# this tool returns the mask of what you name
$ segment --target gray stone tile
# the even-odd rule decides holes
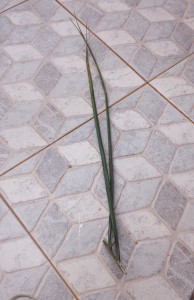
[[[173,106],[169,105],[167,105],[165,110],[164,111],[164,112],[160,119],[160,124],[167,124],[171,123],[176,122],[184,121],[186,118],[176,110]]]
[[[95,76],[93,79],[93,84],[95,92],[96,90],[95,94],[97,101],[97,108],[99,109],[103,107],[105,102],[105,98],[103,90],[99,76]],[[90,90],[89,92],[88,87],[86,87],[86,90],[85,95],[88,102],[90,103],[91,99]]]
[[[162,188],[159,194],[154,207],[160,216],[175,230],[183,213],[186,204],[186,200],[180,193],[176,187],[169,181],[167,181],[162,187]]]
[[[153,40],[168,39],[170,36],[174,28],[175,24],[175,22],[173,21],[170,21],[166,22],[162,22],[156,23],[158,22],[151,23],[146,33],[145,38],[144,40],[147,41]]]
[[[120,222],[117,222],[117,226],[119,239],[120,250],[121,262],[124,269],[126,269],[129,259],[133,251],[135,245],[129,233]],[[123,277],[123,273],[115,262],[114,260],[104,245],[103,243],[101,248],[100,255],[111,272],[119,279]],[[107,240],[107,236],[105,236],[105,240]],[[113,249],[114,251],[114,246]]]
[[[0,146],[0,165],[1,165],[5,162],[9,155],[9,151],[8,148],[7,150],[5,146],[1,145]]]
[[[39,223],[34,232],[34,234],[39,243],[49,255],[49,256],[53,256],[64,238],[67,233],[70,226],[70,224],[66,217],[59,211],[59,209],[56,204],[52,204],[44,215],[41,219]]]
[[[42,91],[46,94],[44,95],[49,95],[49,94],[56,85],[61,77],[62,75],[57,69],[54,65],[49,62],[45,64],[44,64],[34,78],[34,81],[36,84],[40,89]]]
[[[168,69],[175,65],[179,63],[179,62],[183,57],[182,58],[179,54],[178,58],[177,56],[173,57],[172,56],[168,57],[162,57],[158,58],[158,59],[155,65],[154,69],[152,73],[152,77],[156,77],[158,74],[162,73],[167,69]]]
[[[193,99],[194,89],[193,73],[194,67],[194,57],[193,55],[188,59],[186,59],[181,63],[174,67],[169,71],[165,72],[163,75],[152,81],[152,85],[158,89],[162,94],[172,101],[174,105],[193,120],[193,116],[194,98]]]
[[[130,33],[136,38],[140,40],[143,38],[149,26],[149,22],[141,15],[137,12],[132,12],[129,19],[128,20],[125,25],[125,27],[129,33]]]
[[[193,79],[194,73],[194,57],[192,56],[190,60],[189,61],[189,62],[186,66],[184,72],[184,74],[189,81],[193,84],[194,84],[194,77]]]
[[[71,228],[64,242],[57,253],[56,257],[54,258],[58,261],[62,261],[68,258],[89,254],[95,251],[100,240],[102,234],[107,224],[107,220],[98,220],[100,221],[95,221],[87,223],[80,223],[77,225]]]
[[[136,248],[132,258],[131,258],[127,272],[126,280],[127,279],[128,280],[149,277],[157,274],[163,269],[165,260],[167,256],[170,244],[169,240],[164,240],[160,241],[155,241],[137,245],[137,248]]]
[[[40,52],[41,52],[46,55],[50,55],[52,53],[60,39],[56,32],[49,27],[48,26],[44,26],[46,27],[43,27],[36,37],[35,41],[34,39],[34,44]]]
[[[83,19],[86,24],[91,24],[89,25],[92,29],[95,26],[103,15],[103,13],[99,10],[93,7],[94,6],[87,5],[81,10],[80,15],[81,15],[81,19]]]
[[[156,62],[156,58],[155,57],[149,50],[144,47],[141,47],[136,54],[132,62],[132,66],[142,75],[146,77],[150,77],[152,71]]]
[[[169,279],[185,297],[190,297],[194,287],[194,257],[179,241],[175,246],[171,257],[168,270],[167,275]]]
[[[39,16],[45,20],[47,20],[54,14],[58,7],[58,5],[55,1],[45,0],[39,0],[38,2],[37,0],[35,7],[34,5],[34,9]]]
[[[70,143],[79,142],[85,140],[90,137],[92,130],[93,132],[94,127],[94,123],[92,122],[88,122],[82,125],[82,126],[78,128],[70,134],[65,136],[58,142],[60,146],[61,145],[66,145]]]
[[[53,192],[57,185],[60,179],[68,168],[67,164],[62,158],[57,151],[53,149],[49,149],[45,154],[41,162],[36,171],[36,173],[43,184],[47,187],[50,192]]]
[[[83,41],[81,40],[79,36],[68,36],[64,38],[61,38],[59,42],[56,46],[52,54],[54,57],[58,57],[66,55],[75,53],[80,50],[83,45]]]
[[[155,131],[153,135],[151,137],[148,144],[146,149],[145,152],[146,157],[151,160],[154,164],[156,166],[165,173],[168,171],[170,163],[172,159],[175,152],[176,148],[167,138],[158,131]]]
[[[189,2],[187,13],[187,17],[189,18],[194,16],[194,6],[192,2],[190,4]]]
[[[34,116],[35,116],[39,109],[41,104],[38,102],[30,102],[32,103],[26,102],[22,102],[17,104],[11,106],[11,107],[2,119],[1,118],[0,124],[0,128],[4,128],[12,126],[20,126],[28,123],[33,120]]]
[[[0,79],[3,75],[7,70],[11,64],[11,60],[2,52],[1,54],[0,52]]]
[[[7,274],[7,275],[2,282],[0,286],[0,296],[2,300],[6,300],[18,294],[24,294],[33,295],[35,291],[39,285],[48,267],[45,265],[39,267],[31,269],[24,270],[20,270],[16,272]]]
[[[134,7],[138,5],[140,2],[140,0],[126,0],[126,3],[130,6]]]
[[[193,218],[194,208],[194,202],[190,202],[187,207],[184,214],[183,219],[182,218],[180,229],[184,231],[193,231],[194,229],[194,222]]]
[[[2,117],[6,114],[8,110],[11,105],[11,102],[7,96],[2,89],[1,91],[0,89],[0,117],[2,120]]]
[[[40,200],[36,202],[35,201],[27,204],[19,205],[15,208],[15,210],[18,215],[28,229],[29,230],[31,231],[33,229],[41,215],[45,209],[48,203],[49,202],[45,199],[46,200]]]
[[[100,175],[94,186],[94,191],[97,196],[103,204],[107,207],[108,207],[107,200],[106,190],[104,181],[103,172],[101,171]],[[122,178],[116,173],[115,172],[114,180],[115,190],[115,194],[114,196],[115,206],[118,201],[124,186],[124,182],[123,178]]]
[[[182,47],[188,51],[193,41],[194,33],[186,24],[182,23],[180,23],[176,28],[175,32],[174,32],[173,36],[176,42]]]
[[[8,177],[15,175],[19,175],[31,172],[33,171],[41,156],[41,154],[37,154],[37,155],[28,160],[27,160],[21,164],[17,166],[19,167],[11,169],[9,172],[5,177],[7,176]],[[6,163],[2,168],[2,172],[7,170],[7,165],[9,169],[9,163],[11,167],[13,164],[17,164],[17,163],[22,161],[29,157],[31,154],[32,156],[32,151],[20,151],[22,152],[16,153],[18,154],[12,155],[10,154]]]
[[[0,241],[3,241],[8,240],[14,238],[25,236],[25,231],[23,228],[15,218],[14,218],[12,213],[10,212],[8,212],[3,218],[0,223]]]
[[[177,149],[176,155],[172,163],[171,170],[174,173],[190,170],[190,169],[194,168],[194,145],[185,145],[187,146],[182,146]]]
[[[83,300],[106,300],[108,299],[115,300],[116,298],[117,293],[116,290],[110,289],[112,290],[106,290],[98,293],[87,295],[89,296],[84,296],[80,299]]]
[[[30,43],[34,38],[40,29],[40,26],[38,25],[29,25],[31,26],[26,25],[23,25],[15,27],[9,38],[7,42],[8,44],[23,43]]]
[[[88,83],[85,65],[85,50],[84,43],[79,34],[69,20],[70,14],[64,9],[54,0],[49,0],[34,1],[30,0],[6,12],[1,19],[5,26],[4,36],[5,40],[2,44],[2,49],[0,49],[0,80],[3,87],[8,86],[11,90],[11,97],[13,102],[3,122],[2,128],[8,129],[9,133],[20,132],[21,139],[16,142],[26,141],[24,135],[33,131],[33,135],[42,140],[40,147],[34,148],[32,152],[40,150],[42,146],[52,142],[84,122],[91,116],[91,100],[88,91]],[[94,52],[104,76],[111,103],[113,103],[126,94],[144,82],[103,43],[91,34],[90,39],[90,44]],[[104,13],[100,8],[93,9],[90,4],[87,8],[83,2],[74,5],[87,17],[91,17],[94,22],[99,23]],[[98,97],[101,101],[98,101],[100,110],[104,107],[102,90],[100,90],[100,82],[96,75],[96,71],[94,71],[95,82],[95,89],[99,90]],[[42,105],[39,112],[32,95],[30,88],[25,90],[26,86],[32,84],[40,98],[35,99]],[[20,162],[21,154],[15,155],[13,152],[3,167],[4,172],[6,169],[6,163],[11,168],[11,162]],[[130,12],[123,13],[123,19],[117,22],[124,24]],[[123,87],[122,72],[127,72],[128,80],[126,79]],[[24,105],[15,102],[20,100],[20,93],[23,94]],[[20,89],[16,86],[12,85],[17,83],[25,86]],[[76,97],[78,97],[78,106],[71,104],[76,101]],[[74,3],[66,3],[68,7],[73,7]],[[115,82],[112,77],[113,72],[117,77]],[[25,61],[15,61],[14,57],[20,60],[29,59]],[[24,127],[24,125],[31,126],[30,130]],[[10,32],[5,31],[10,28],[7,24],[11,25]],[[2,109],[6,110],[7,101]],[[29,150],[33,148],[28,144]],[[29,50],[28,54],[25,49]],[[73,63],[74,67],[70,68]],[[76,64],[80,59],[80,63]]]
[[[0,219],[5,215],[8,209],[7,207],[1,199],[0,204]]]
[[[149,180],[137,182],[132,183],[128,182],[123,191],[116,209],[119,213],[123,213],[150,206],[150,205],[154,198],[160,183],[160,179],[153,179]]]
[[[37,130],[45,139],[49,141],[53,141],[57,134],[65,119],[62,113],[57,110],[52,104],[46,104],[48,105],[44,106],[38,115],[35,123],[34,126]]]
[[[20,81],[24,81],[30,79],[34,74],[40,65],[40,61],[36,60],[38,61],[19,62],[14,63],[9,69],[3,77],[2,79],[2,83],[10,83]]]
[[[129,286],[128,286],[127,290],[130,296],[134,298],[131,299],[145,299],[154,300],[156,299],[161,300],[165,299],[166,300],[173,300],[171,299],[178,300],[182,300],[183,298],[179,296],[173,287],[164,279],[160,276],[154,276],[154,277],[131,282],[129,282]]]
[[[0,35],[0,42],[2,43],[6,41],[10,34],[13,29],[13,27],[11,23],[7,17],[3,15],[1,15],[0,18],[0,26],[1,30]]]
[[[144,150],[146,146],[149,139],[151,133],[150,130],[139,130],[137,131],[129,131],[121,133],[121,134],[118,140],[114,149],[114,156],[117,157],[130,155],[142,153]]]
[[[101,118],[100,126],[101,130],[103,143],[105,150],[106,153],[108,153],[108,146],[107,129],[107,124],[106,119],[103,115],[103,118]],[[89,138],[89,140],[93,146],[97,149],[99,149],[98,140],[96,134],[96,129],[94,128],[92,133]],[[118,131],[115,127],[111,126],[111,135],[113,148],[119,136],[119,132]]]
[[[164,8],[168,10],[171,13],[178,16],[182,16],[184,14],[186,6],[186,1],[184,0],[166,0],[164,4]]]
[[[85,24],[87,23],[103,41],[111,47],[126,61],[135,68],[137,72],[147,79],[154,77],[180,61],[188,55],[193,40],[192,15],[192,7],[190,15],[187,12],[186,0],[176,0],[132,1],[122,1],[120,5],[117,2],[110,6],[108,0],[103,2],[100,0],[95,1],[89,0],[84,0],[76,4],[65,1],[65,4],[72,13],[77,15]],[[113,45],[113,40],[109,37],[117,35],[117,39],[115,39],[114,43],[118,43]],[[122,35],[126,35],[127,39],[122,39]],[[119,50],[124,47],[129,51],[123,50]],[[129,55],[132,51],[133,55]],[[99,12],[99,17],[97,16]]]
[[[125,11],[127,12],[118,12],[109,14],[102,16],[100,22],[95,29],[100,30],[117,29],[116,28],[120,29],[124,24],[128,18],[130,13],[130,12]]]
[[[179,108],[184,112],[191,117],[193,107],[194,103],[193,94],[189,95],[183,95],[175,97],[173,97],[173,101],[176,106],[177,107]]]
[[[52,97],[60,98],[69,96],[72,92],[72,88],[73,90],[73,94],[76,95],[80,94],[87,85],[87,79],[84,75],[83,77],[83,73],[75,73],[71,74],[68,74],[68,78],[67,76],[62,76],[61,78],[53,89],[50,95]],[[47,81],[52,80],[52,76],[49,80]],[[50,91],[50,86],[49,89]]]
[[[72,300],[74,299],[71,293],[68,289],[64,282],[59,277],[54,271],[50,271],[47,275],[45,281],[40,289],[40,290],[38,293],[38,299],[43,300],[47,299],[50,300],[56,299],[65,300]]]
[[[96,176],[99,169],[99,167],[95,165],[91,165],[87,166],[75,168],[70,169],[63,178],[56,190],[56,195],[59,196],[68,195],[88,191],[92,184],[95,176]]]
[[[165,108],[166,104],[165,100],[157,93],[154,91],[148,91],[144,92],[138,103],[138,107],[141,113],[142,112],[151,122],[156,123],[160,117],[163,112],[164,108]]]

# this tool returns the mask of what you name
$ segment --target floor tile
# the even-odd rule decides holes
[[[118,228],[122,263],[128,274],[123,274],[113,260],[102,243],[103,238],[107,238],[108,211],[105,187],[101,167],[98,145],[93,120],[89,121],[51,146],[15,168],[0,178],[0,188],[1,192],[39,244],[56,266],[64,278],[76,292],[80,299],[95,299],[102,291],[105,295],[115,290],[117,298],[119,292],[124,292],[120,299],[125,299],[125,293],[138,300],[142,299],[142,291],[144,286],[150,287],[145,290],[145,299],[154,298],[153,290],[158,287],[162,292],[161,300],[166,299],[187,299],[193,287],[187,273],[187,261],[179,267],[179,259],[174,249],[176,242],[192,262],[194,258],[193,247],[193,226],[192,217],[194,195],[193,190],[193,159],[191,155],[194,141],[190,135],[192,124],[149,86],[145,86],[110,108],[113,143],[113,150],[115,173],[115,203],[118,221]],[[100,116],[100,122],[104,142],[106,138],[105,116],[103,112]],[[155,108],[152,101],[159,104],[160,108],[154,118]],[[143,106],[142,99],[150,100],[147,106]],[[126,286],[126,290],[120,290],[121,281]],[[182,286],[178,286],[179,277],[183,281]],[[189,158],[190,164],[186,161],[185,156]],[[4,228],[9,219],[5,219]],[[158,276],[162,272],[164,279]],[[176,127],[177,135],[173,133]],[[15,227],[13,233],[18,231]],[[105,147],[107,152],[107,141]]]
[[[2,0],[0,4],[0,13],[6,10],[11,8],[16,5],[21,4],[23,4],[21,3],[25,0]]]
[[[150,83],[156,88],[165,96],[170,100],[182,111],[194,122],[194,101],[193,97],[194,93],[194,82],[193,78],[194,70],[194,56],[192,55],[191,57],[186,59],[182,62],[176,66],[157,78]]]
[[[91,0],[80,0],[76,1],[62,0],[58,1],[74,14],[86,24],[108,45],[127,62],[134,67],[134,69],[146,79],[148,80],[154,77],[180,61],[193,51],[193,43],[194,33],[192,1],[179,0],[179,1],[170,0],[152,1],[139,0],[121,1],[99,0],[95,1]]]
[[[0,37],[1,46],[0,51],[0,143],[7,155],[1,162],[1,168],[0,173],[2,173],[54,141],[92,117],[91,103],[85,61],[85,47],[82,39],[70,20],[71,15],[54,0],[29,1],[1,14],[0,21],[1,32]],[[90,44],[96,56],[105,80],[111,104],[115,102],[143,84],[143,80],[124,63],[107,47],[95,37],[90,35]],[[92,63],[92,71],[94,78],[95,89],[98,90],[99,103],[98,108],[100,112],[104,107],[104,96],[99,78]]]
[[[127,290],[129,294],[133,299],[138,300],[142,298],[146,300],[153,300],[157,299],[162,300],[172,300],[170,299],[180,300],[182,299],[164,279],[160,277],[154,277],[150,279],[145,279],[140,281],[129,284]]]
[[[56,296],[60,299],[69,300],[73,300],[73,296],[65,284],[48,263],[45,257],[30,237],[23,228],[12,212],[8,210],[2,199],[0,199],[0,298],[3,300],[9,300],[10,298],[19,294],[25,294],[35,296],[39,299],[51,299]]]

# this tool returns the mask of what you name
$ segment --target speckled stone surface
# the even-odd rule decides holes
[[[76,294],[79,299],[99,299],[96,297],[107,297],[110,293],[116,299],[124,297],[128,299],[156,299],[157,294],[155,290],[162,291],[161,299],[188,299],[193,287],[193,262],[194,258],[193,247],[194,226],[192,217],[194,209],[193,202],[193,166],[184,162],[185,153],[192,153],[194,141],[191,133],[186,129],[193,125],[174,109],[158,94],[150,87],[146,86],[110,108],[113,137],[113,150],[115,174],[115,198],[122,265],[126,270],[126,276],[122,273],[103,245],[102,240],[107,237],[108,211],[105,188],[102,174],[100,158],[93,120],[88,122],[47,149],[12,170],[0,178],[0,189],[6,199],[35,239],[40,247],[50,259]],[[156,118],[151,117],[149,111],[150,106],[142,108],[142,99],[148,99],[149,94],[152,101],[163,103],[163,108]],[[102,132],[106,132],[104,112],[100,116]],[[2,225],[4,229],[10,218],[6,217]],[[9,233],[10,237],[19,229],[15,228]],[[179,118],[174,121],[174,115]],[[18,234],[23,235],[19,230]]]
[[[76,29],[70,20],[71,15],[66,11],[54,0],[28,1],[6,11],[0,15],[0,116],[0,150],[1,148],[0,174],[27,158],[91,118],[92,114],[85,60],[85,49],[84,42]],[[142,85],[144,81],[130,68],[123,62],[106,46],[91,34],[90,39],[91,47],[96,55],[107,86],[108,93],[113,104],[117,101]],[[98,75],[94,67],[92,67],[95,88],[98,89],[98,111],[104,110],[104,98]]]
[[[79,0],[75,1],[65,0],[59,0],[62,5],[86,24],[108,45],[140,74],[147,80],[151,79],[180,61],[188,55],[193,52],[194,31],[193,14],[193,0],[112,0]]]
[[[88,87],[83,43],[69,19],[70,13],[54,0],[28,1],[2,13],[0,17],[0,132],[0,174],[4,173],[0,178],[0,299],[8,300],[17,293],[30,294],[41,300],[188,300],[194,288],[194,169],[193,80],[194,69],[193,56],[180,61],[193,51],[193,30],[194,6],[191,0],[129,0],[123,1],[59,0],[67,9],[89,24],[96,35],[90,34],[90,42],[102,71],[109,97],[115,178],[115,202],[122,264],[127,274],[123,274],[103,245],[103,239],[107,238],[109,212],[105,188]],[[106,117],[104,111],[104,97],[100,82],[92,63],[92,71],[103,140],[107,151]],[[4,0],[0,4],[0,10],[12,3]],[[139,75],[150,81],[147,85]],[[164,71],[163,75],[150,79]]]

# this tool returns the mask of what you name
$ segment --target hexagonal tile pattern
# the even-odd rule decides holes
[[[85,50],[84,42],[69,18],[71,15],[54,0],[28,1],[12,9],[7,10],[1,14],[0,21],[1,30],[0,35],[0,124],[0,146],[4,148],[8,156],[2,163],[0,173],[4,173],[8,169],[25,159],[91,118],[92,114],[92,109],[85,60]],[[93,35],[90,38],[90,44],[95,54],[102,71],[106,83],[108,94],[112,104],[145,83],[136,73],[123,62],[106,46]],[[99,96],[100,100],[98,107],[99,112],[105,108],[104,96],[97,72],[92,62],[92,69],[96,91],[100,88]],[[19,1],[11,1],[3,0],[0,5],[0,9],[6,8],[10,2],[19,3]],[[94,17],[96,23],[99,18],[99,13],[95,12]],[[19,156],[21,152],[23,157]]]
[[[115,204],[117,216],[121,255],[121,260],[127,274],[123,274],[104,246],[102,240],[107,239],[108,207],[95,129],[93,119],[88,122],[40,153],[27,160],[0,178],[0,191],[30,232],[42,249],[53,262],[64,279],[76,293],[79,299],[102,299],[108,295],[115,299],[126,299],[130,297],[139,300],[143,298],[156,300],[155,290],[161,291],[161,300],[174,298],[178,300],[188,299],[193,288],[192,273],[194,231],[193,222],[193,150],[192,124],[187,120],[150,87],[146,86],[137,91],[111,107],[110,112],[114,154],[115,184]],[[14,239],[25,244],[26,239],[23,231],[10,221],[10,215],[4,206],[0,210],[0,233],[2,237],[1,243],[5,243],[7,239]],[[106,129],[105,114],[101,113],[100,122],[103,133],[103,142],[106,138]],[[41,285],[40,299],[49,296],[45,287]],[[153,104],[154,100],[158,106],[157,114],[154,118],[155,108]],[[59,285],[53,279],[55,288]],[[59,287],[59,296],[63,289]],[[48,275],[48,283],[52,276]],[[141,136],[143,140],[137,143]],[[143,98],[148,107],[143,103]]]
[[[179,0],[177,1],[172,0],[150,1],[141,0],[137,1],[114,1],[113,3],[109,0],[99,0],[95,1],[91,0],[80,0],[75,2],[67,0],[60,0],[61,4],[63,5],[90,27],[97,35],[101,39],[128,63],[133,66],[138,73],[148,80],[158,75],[170,67],[179,62],[190,54],[193,50],[194,30],[192,8],[192,1]]]

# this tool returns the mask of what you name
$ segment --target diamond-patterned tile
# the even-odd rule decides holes
[[[3,300],[7,300],[19,294],[25,294],[37,297],[44,300],[50,288],[53,294],[58,295],[62,299],[74,300],[71,293],[64,282],[62,281],[51,267],[40,250],[30,237],[29,237],[24,229],[15,217],[12,212],[8,211],[1,198],[0,200],[0,210],[1,214],[0,225],[0,251],[1,255],[0,260],[0,298]],[[51,293],[49,291],[48,300],[53,298],[49,298]],[[3,219],[2,214],[4,214]]]
[[[66,0],[59,0],[63,5],[90,27],[98,36],[127,62],[133,66],[138,73],[148,80],[158,75],[170,67],[179,62],[184,58],[191,53],[193,47],[194,33],[193,17],[192,13],[188,13],[192,11],[192,1],[179,0],[153,1],[147,1],[143,0],[135,1],[114,1],[104,0],[106,1],[81,0],[74,2]],[[128,54],[132,51],[132,55]]]
[[[64,262],[60,264],[60,267],[63,273],[67,276],[68,280],[75,288],[79,293],[84,292],[90,291],[94,289],[98,289],[108,287],[114,286],[115,285],[115,281],[111,276],[98,258],[94,256],[88,256],[86,257],[82,257]]]
[[[15,5],[21,4],[23,1],[24,0],[2,0],[0,4],[0,13],[1,13],[6,10],[9,9]]]
[[[7,196],[9,200],[13,203],[24,202],[30,200],[42,198],[47,196],[47,192],[43,189],[36,179],[31,175],[27,175],[17,178],[9,178],[2,181],[1,182],[1,188]]]
[[[194,284],[193,285],[194,271],[194,255],[189,252],[185,246],[183,246],[179,241],[174,247],[172,254],[170,258],[169,267],[167,273],[167,275],[169,279],[181,292],[184,296],[189,298],[193,290]]]
[[[163,300],[169,300],[173,299],[176,300],[180,300],[184,299],[180,297],[177,293],[168,283],[168,282],[161,277],[152,277],[154,278],[139,280],[141,281],[130,283],[127,289],[129,295],[134,298],[132,299],[138,300],[142,298],[146,300],[156,300],[154,299]]]
[[[3,15],[2,17],[1,15],[0,21],[0,25],[2,29],[1,30],[0,37],[0,41],[1,43],[5,42],[7,38],[8,38],[10,34],[13,29],[13,25],[12,24],[7,17]]]
[[[166,222],[170,224],[173,229],[175,230],[183,213],[185,205],[186,205],[186,200],[180,193],[176,187],[169,181],[164,184],[161,189],[155,204],[155,208],[158,213]]]
[[[152,239],[165,237],[170,235],[170,233],[166,226],[152,213],[147,210],[140,210],[142,211],[132,212],[122,215],[121,219],[123,223],[132,234],[135,238],[138,242],[139,241],[147,239]]]
[[[40,222],[36,228],[34,233],[36,238],[39,242],[41,246],[49,255],[49,256],[53,256],[55,254],[56,250],[57,249],[67,233],[70,226],[70,222],[68,220],[60,211],[57,205],[53,203],[48,209],[42,217]]]
[[[94,120],[91,120],[45,150],[29,159],[0,178],[0,190],[40,246],[47,254],[63,277],[74,290],[80,299],[93,299],[97,297],[101,299],[113,291],[113,298],[126,299],[130,297],[139,300],[144,295],[146,299],[156,299],[155,290],[161,291],[164,299],[184,299],[191,294],[191,285],[187,269],[187,263],[180,263],[180,257],[176,255],[176,264],[172,266],[174,243],[182,241],[186,250],[192,257],[193,241],[193,163],[192,151],[193,147],[192,124],[184,118],[159,95],[154,92],[151,87],[145,86],[110,108],[110,112],[114,154],[115,180],[115,204],[117,215],[122,264],[127,274],[123,274],[113,260],[103,245],[103,240],[107,238],[108,208],[99,152],[94,125]],[[106,125],[105,114],[101,113],[100,121],[104,142],[106,138]],[[6,211],[2,211],[2,232],[10,218]],[[15,226],[9,226],[12,231],[9,235],[19,235],[18,240],[23,238],[22,233]],[[180,277],[188,287],[188,295],[183,290],[182,285],[177,284]],[[2,239],[7,239],[6,229]],[[154,101],[156,101],[158,109],[153,106]],[[191,275],[193,270],[188,267]],[[45,288],[42,300],[46,294]],[[148,105],[144,105],[143,98]],[[21,152],[21,156],[26,154]],[[61,99],[58,103],[62,104]]]
[[[54,149],[49,149],[45,154],[43,159],[38,167],[36,171],[36,173],[42,183],[46,186],[49,191],[53,192],[59,181],[67,169],[68,165],[67,164],[62,158],[57,151],[53,150]]]
[[[151,82],[151,84],[155,87],[164,95],[174,103],[174,104],[194,121],[194,102],[193,98],[194,92],[194,83],[193,79],[194,69],[194,57],[193,55],[189,58],[184,60],[184,61],[168,71]]]
[[[54,0],[42,0],[38,1],[28,1],[1,14],[0,21],[1,30],[0,35],[1,46],[0,51],[0,102],[2,102],[0,113],[3,117],[0,121],[1,148],[7,145],[9,154],[1,172],[14,166],[15,157],[18,163],[22,161],[20,151],[25,151],[25,158],[33,154],[91,118],[92,114],[91,102],[86,69],[84,42],[69,18],[71,15]],[[130,68],[123,62],[106,46],[93,35],[90,35],[90,44],[96,56],[105,80],[110,100],[112,104],[135,89],[144,84],[143,80]],[[93,63],[92,70],[94,81],[96,94],[99,98],[98,111],[104,110],[105,105],[104,96],[99,78]],[[101,9],[91,10],[94,24],[101,18]],[[8,1],[3,0],[4,4],[0,4],[0,8],[5,7]]]
[[[160,240],[162,241],[151,242],[143,244],[139,244],[135,250],[132,261],[129,264],[128,270],[127,273],[127,280],[135,279],[140,278],[144,278],[158,274],[163,268],[164,266],[165,259],[166,259],[170,244],[169,240]]]

